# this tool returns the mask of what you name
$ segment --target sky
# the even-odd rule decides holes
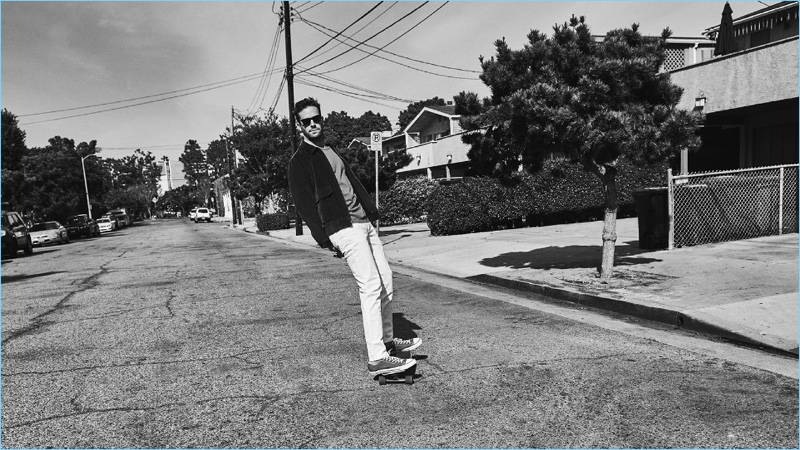
[[[287,88],[281,82],[286,64],[286,41],[278,19],[283,2],[212,2],[190,1],[164,2],[26,2],[2,1],[2,79],[0,94],[3,107],[17,116],[29,147],[43,147],[54,135],[69,138],[78,143],[96,140],[103,158],[122,158],[139,149],[177,162],[187,140],[195,140],[204,148],[231,127],[232,110],[239,114],[263,114],[272,107],[279,116],[289,115]],[[506,2],[467,1],[433,2],[290,1],[293,19],[290,25],[292,59],[295,65],[294,100],[309,96],[319,99],[324,114],[340,110],[355,118],[368,111],[385,115],[393,125],[409,103],[436,97],[448,100],[464,90],[486,96],[490,93],[479,79],[479,58],[494,56],[494,41],[504,38],[512,49],[522,48],[531,29],[551,35],[554,24],[566,22],[572,15],[584,16],[594,35],[638,23],[644,34],[658,35],[668,26],[676,37],[701,37],[703,30],[719,24],[725,1],[639,2],[548,2],[528,1]],[[765,7],[765,2],[731,1],[735,18]],[[355,50],[330,38],[341,31],[340,39],[355,45],[354,39],[365,43]]]

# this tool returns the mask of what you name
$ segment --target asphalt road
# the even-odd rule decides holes
[[[470,292],[396,270],[395,324],[399,337],[421,336],[424,343],[416,354],[422,374],[413,385],[379,385],[367,373],[356,286],[344,262],[325,253],[291,246],[219,224],[194,224],[184,219],[147,222],[97,238],[76,240],[67,245],[34,250],[34,255],[2,262],[2,447],[87,447],[239,447],[663,447],[798,447],[798,380],[661,341],[484,295],[479,287]]]

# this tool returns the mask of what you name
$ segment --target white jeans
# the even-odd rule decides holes
[[[373,361],[389,356],[384,343],[393,340],[392,304],[393,292],[392,272],[385,257],[382,244],[375,229],[371,223],[354,223],[351,227],[338,231],[329,237],[332,244],[342,252],[357,282],[360,299],[363,325],[369,360]]]

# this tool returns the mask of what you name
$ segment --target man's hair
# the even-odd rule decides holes
[[[315,99],[311,97],[307,97],[295,103],[293,110],[293,115],[294,113],[295,118],[298,118],[299,112],[308,107],[312,106],[317,108],[321,112],[321,108],[319,102]]]

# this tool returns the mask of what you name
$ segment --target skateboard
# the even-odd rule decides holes
[[[411,386],[414,382],[414,377],[417,373],[417,363],[415,365],[402,372],[391,374],[384,375],[382,374],[377,375],[374,377],[382,387],[388,383],[403,383]]]

